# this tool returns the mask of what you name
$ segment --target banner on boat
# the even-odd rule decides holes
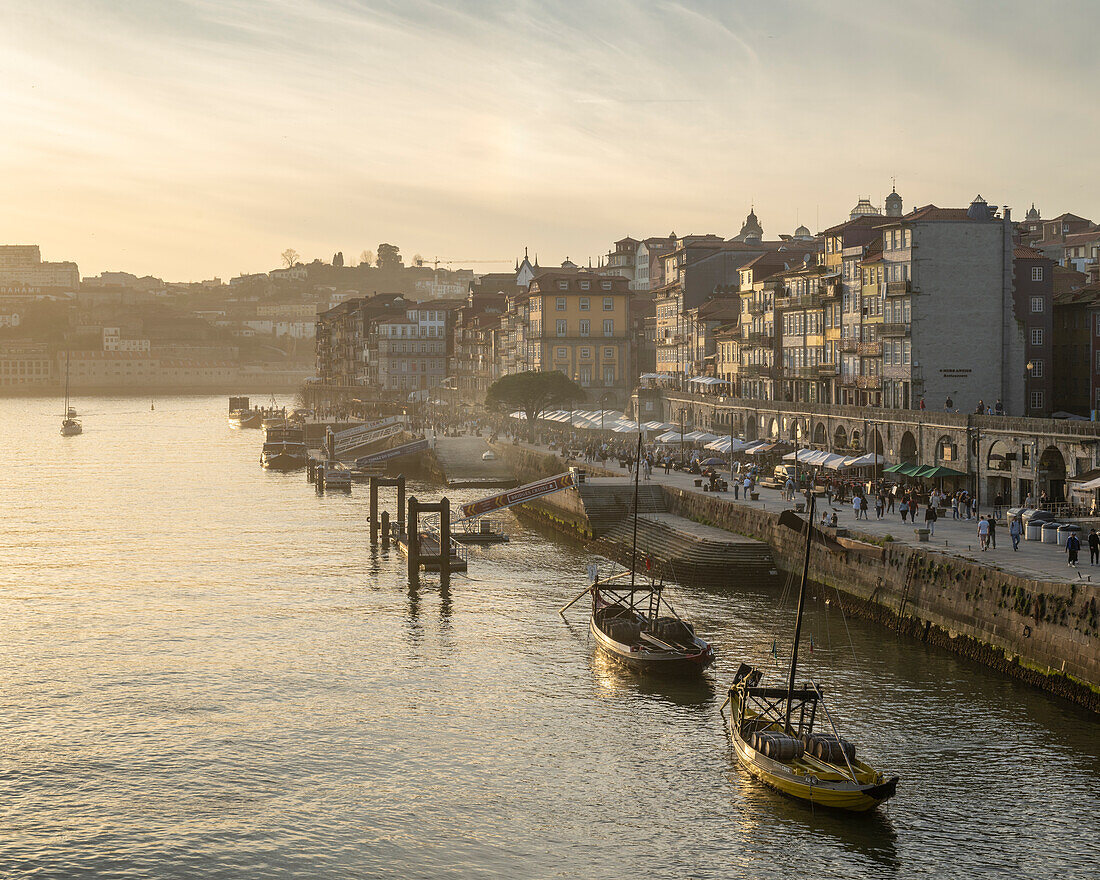
[[[366,425],[361,425],[338,432],[333,433],[334,449],[336,455],[338,456],[358,447],[372,443],[400,433],[404,426],[404,416],[392,416],[377,422]]]
[[[380,452],[361,457],[356,460],[356,465],[360,467],[423,451],[429,449],[429,440],[421,439]]]
[[[531,483],[461,506],[462,519],[467,519],[505,508],[571,487],[575,485],[573,472],[568,472]]]

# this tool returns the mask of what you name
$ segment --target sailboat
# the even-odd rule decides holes
[[[62,436],[74,436],[82,433],[82,424],[78,418],[75,408],[70,406],[70,358],[67,351],[66,364],[65,389],[65,398],[63,420],[61,426],[60,432]]]
[[[822,690],[812,681],[800,688],[795,687],[799,644],[805,601],[811,543],[815,536],[832,547],[840,546],[813,527],[814,497],[811,491],[808,521],[804,522],[792,510],[782,513],[779,524],[807,534],[788,680],[785,687],[761,687],[762,671],[748,664],[740,664],[721,710],[730,704],[729,726],[739,763],[757,779],[787,795],[820,806],[855,812],[868,811],[894,796],[899,777],[888,777],[856,757],[856,745],[840,736],[825,704]]]
[[[630,571],[603,579],[595,578],[594,583],[561,610],[563,617],[566,609],[587,594],[591,595],[590,631],[599,649],[613,660],[633,670],[648,673],[687,675],[697,674],[714,661],[714,652],[711,645],[695,633],[693,625],[681,619],[663,594],[663,583],[650,582],[647,587],[636,582],[638,487],[639,464],[635,466],[634,523]],[[642,437],[639,433],[637,462],[641,461]]]

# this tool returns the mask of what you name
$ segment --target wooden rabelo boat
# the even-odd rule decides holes
[[[640,584],[636,577],[637,546],[638,466],[635,470],[632,553],[630,570],[601,580],[596,576],[590,586],[561,610],[563,616],[566,609],[586,595],[591,594],[590,630],[599,649],[613,660],[636,671],[657,674],[696,675],[714,661],[714,651],[710,644],[695,634],[692,624],[682,620],[663,594],[663,584],[650,579],[648,584]],[[642,438],[639,433],[637,462],[640,460]]]
[[[792,511],[782,513],[779,524],[807,533],[788,682],[785,687],[761,687],[763,671],[747,664],[740,664],[728,693],[730,732],[739,763],[758,780],[785,794],[823,807],[859,812],[872,809],[895,795],[898,777],[888,777],[857,757],[855,745],[840,736],[826,707],[822,690],[811,681],[799,689],[795,685],[811,543],[815,537],[834,548],[841,546],[812,526],[815,506],[811,495],[808,521],[804,521]]]

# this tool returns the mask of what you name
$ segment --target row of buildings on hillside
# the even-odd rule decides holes
[[[906,212],[900,195],[892,190],[881,211],[862,198],[844,221],[814,235],[806,226],[768,239],[754,209],[731,239],[715,234],[620,239],[595,266],[581,267],[569,261],[547,269],[525,254],[511,272],[476,276],[463,302],[417,302],[393,295],[355,298],[319,316],[317,327],[319,381],[419,396],[441,386],[470,403],[480,402],[493,380],[523,370],[559,370],[587,390],[593,402],[623,404],[638,381],[747,399],[907,409],[929,408],[973,411],[979,404],[1017,415],[1045,416],[1060,410],[1083,414],[1100,408],[1100,227],[1070,213],[1046,222],[1033,206],[1022,222],[978,196],[965,208],[926,205]]]

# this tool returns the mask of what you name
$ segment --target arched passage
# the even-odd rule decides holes
[[[773,417],[770,422],[768,436],[771,438],[778,439],[780,435],[780,428],[778,420]]]
[[[850,439],[850,446],[852,450],[862,449],[861,442],[862,439],[859,430],[853,430]]]
[[[827,430],[825,424],[819,421],[814,429],[813,436],[813,444],[816,446],[823,447],[827,445]]]
[[[834,450],[841,450],[847,448],[848,443],[847,438],[847,433],[843,425],[839,425],[834,432],[833,443]]]
[[[913,464],[917,463],[917,442],[911,431],[905,431],[901,438],[899,449],[899,462],[904,463]]]
[[[1051,502],[1065,501],[1066,464],[1063,455],[1056,446],[1048,446],[1041,455],[1038,466],[1038,484],[1040,492],[1046,491],[1047,500]]]
[[[958,449],[954,439],[949,435],[943,435],[937,440],[936,447],[936,457],[937,461],[946,462],[954,462],[959,460]]]
[[[754,441],[758,439],[758,435],[757,420],[754,418],[746,418],[744,424],[744,439],[748,442]]]

